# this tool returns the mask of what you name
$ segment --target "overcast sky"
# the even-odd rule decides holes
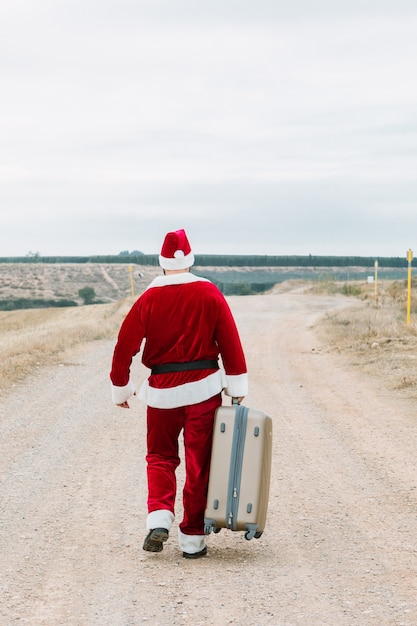
[[[125,0],[0,0],[0,256],[28,254],[55,255],[118,254],[122,249],[158,253],[166,231],[185,227],[195,253],[302,254],[405,256],[408,248],[417,249],[417,2],[411,0]]]

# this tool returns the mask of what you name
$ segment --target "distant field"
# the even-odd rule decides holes
[[[118,302],[132,294],[131,277],[134,295],[141,293],[152,279],[161,271],[155,267],[120,264],[74,264],[13,263],[9,264],[0,264],[0,302],[10,299],[16,300],[20,299],[66,301],[71,300],[78,304],[84,304],[78,293],[84,287],[92,287],[96,295],[96,302],[105,303]],[[128,271],[131,266],[132,272]]]
[[[245,282],[256,283],[279,283],[291,280],[321,281],[330,279],[339,281],[362,280],[366,281],[368,276],[373,276],[374,272],[374,268],[354,267],[274,267],[256,268],[248,267],[236,268],[202,267],[197,269],[200,274],[208,277],[212,280],[227,283]],[[378,275],[380,279],[398,280],[407,276],[406,271],[396,268],[386,268],[388,269],[379,270]]]
[[[52,264],[36,263],[14,263],[0,264],[0,309],[6,301],[31,300],[49,300],[50,306],[71,301],[75,304],[84,304],[78,293],[84,287],[92,287],[96,295],[95,302],[102,303],[117,302],[132,295],[132,286],[135,297],[141,293],[155,276],[161,274],[161,268],[153,266],[129,265],[122,263],[57,263]],[[274,284],[292,280],[325,281],[331,280],[346,281],[358,280],[367,282],[367,276],[372,275],[373,269],[356,267],[303,268],[299,267],[238,267],[195,267],[193,271],[214,281],[227,293],[229,285],[242,285],[248,287],[246,294],[272,288]],[[394,280],[406,278],[406,271],[397,269],[379,270],[379,278]]]

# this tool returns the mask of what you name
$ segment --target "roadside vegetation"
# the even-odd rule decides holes
[[[116,303],[77,307],[17,310],[8,312],[0,310],[0,396],[43,365],[64,364],[70,357],[71,350],[82,344],[102,339],[115,338],[119,327],[133,301],[129,298]]]
[[[389,388],[402,390],[407,395],[417,397],[417,282],[413,283],[411,292],[410,323],[407,325],[408,292],[406,281],[381,281],[375,294],[375,285],[355,282],[349,283],[339,283],[331,281],[311,284],[308,290],[312,293],[340,294],[350,297],[352,301],[351,306],[343,310],[325,315],[316,327],[327,347],[344,355],[348,360],[368,373],[381,378],[381,390]]]

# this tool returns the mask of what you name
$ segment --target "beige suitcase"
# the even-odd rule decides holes
[[[207,502],[205,514],[205,533],[218,532],[224,527],[233,531],[244,531],[246,539],[259,538],[263,532],[266,520],[269,494],[272,448],[272,418],[263,411],[236,405],[219,407],[215,417]]]

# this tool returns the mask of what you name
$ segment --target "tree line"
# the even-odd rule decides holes
[[[407,266],[408,262],[406,257],[375,257],[353,256],[333,256],[297,255],[207,255],[195,254],[195,266],[240,267],[354,267],[374,267],[376,260],[381,268],[402,268]],[[0,263],[74,263],[78,264],[87,263],[105,263],[109,264],[118,263],[135,264],[149,266],[158,266],[160,257],[156,254],[129,253],[125,252],[118,255],[72,256],[41,256],[40,254],[14,257],[0,257]]]

